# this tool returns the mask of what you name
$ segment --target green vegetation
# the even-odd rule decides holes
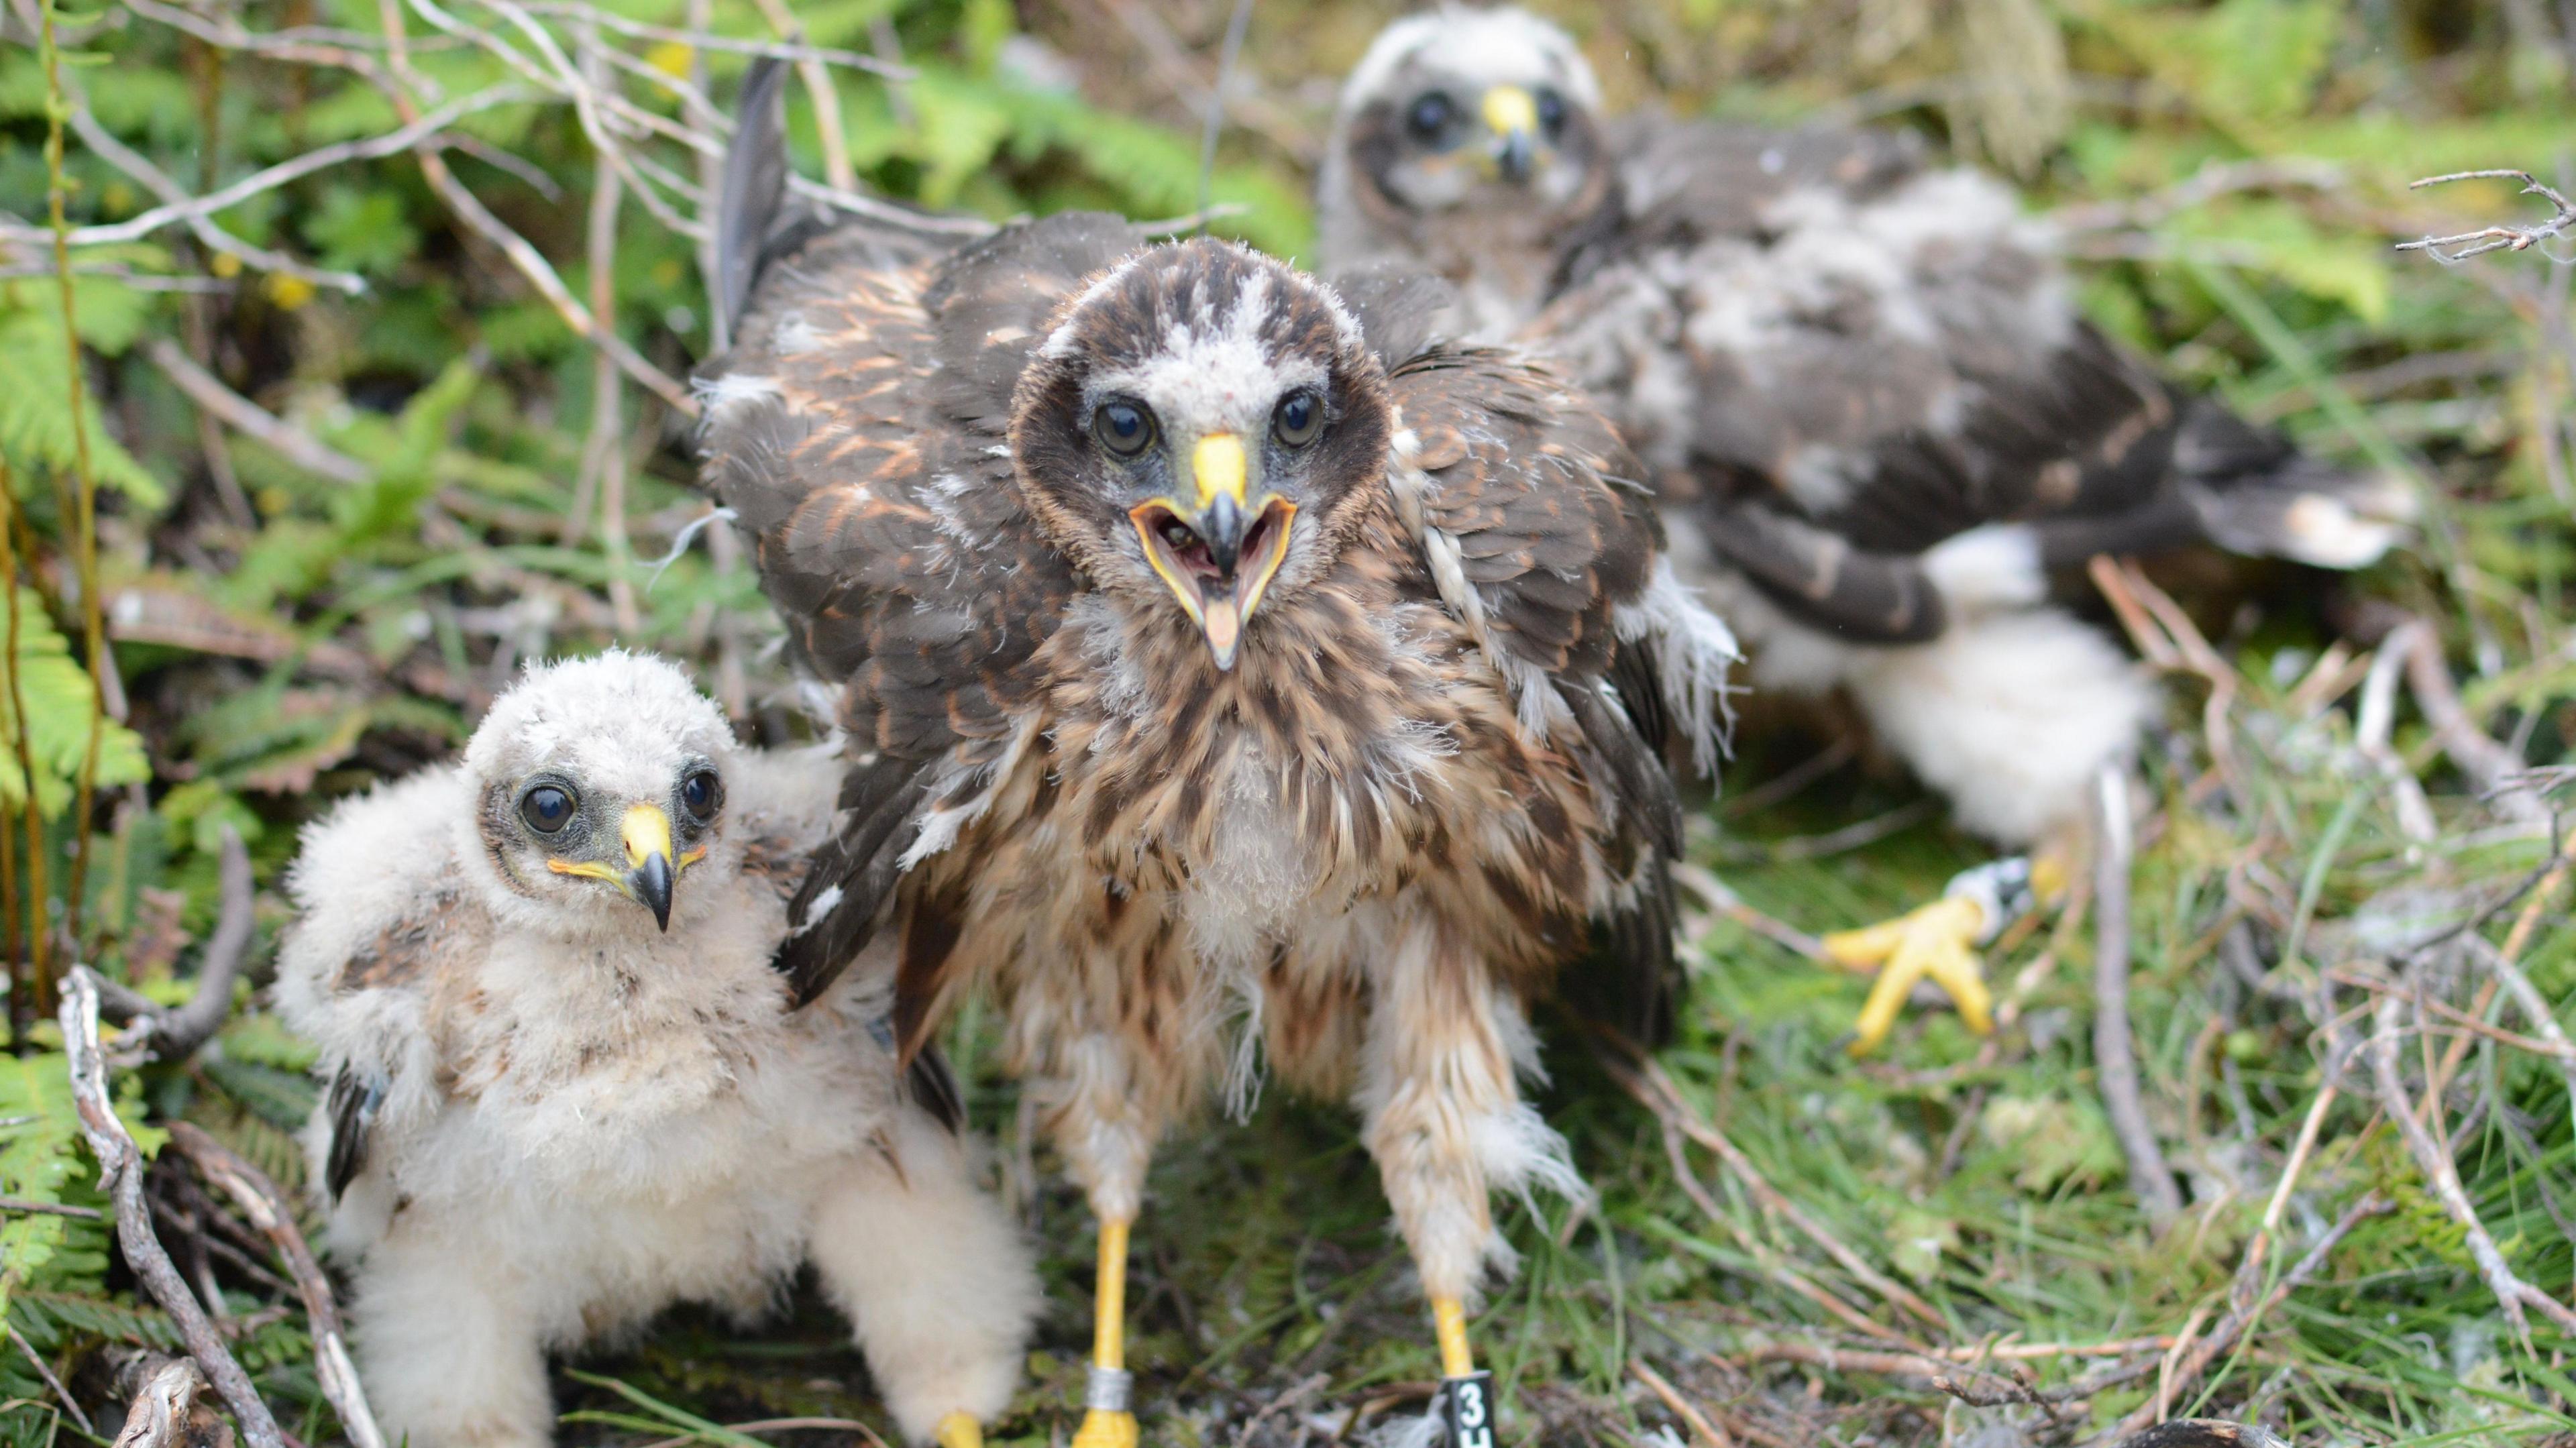
[[[2391,727],[2363,728],[2371,653],[2403,615],[2435,630],[2472,725],[2546,767],[2576,748],[2573,267],[2519,251],[2443,268],[2393,241],[2546,214],[2495,181],[2408,192],[2412,178],[2474,167],[2576,168],[2576,12],[2525,0],[1615,0],[1563,5],[1621,105],[1919,126],[2061,209],[2094,316],[2186,378],[2330,455],[2405,471],[2435,500],[2417,553],[2332,585],[2275,570],[2191,581],[2208,654],[2167,619],[2169,723],[2144,762],[2130,1004],[2145,1109],[2191,1200],[2178,1220],[2149,1221],[2100,1102],[2087,910],[2006,937],[1989,962],[2008,1020],[1991,1041],[1918,1011],[1872,1062],[1838,1049],[1864,983],[1807,964],[1745,922],[1833,929],[1919,902],[1981,852],[1864,756],[1781,798],[1750,793],[1836,744],[1833,723],[1754,715],[1698,849],[1744,907],[1694,917],[1694,994],[1658,1115],[1571,1035],[1555,1041],[1546,1103],[1601,1195],[1574,1218],[1507,1209],[1526,1264],[1481,1320],[1520,1443],[1692,1438],[1649,1377],[1742,1443],[2080,1440],[2169,1392],[2172,1412],[2263,1418],[2304,1443],[2531,1441],[2576,1427],[2575,1335],[2535,1306],[2519,1331],[2481,1277],[2468,1233],[2375,1093],[2376,1001],[2404,1032],[2393,1066],[2509,1271],[2562,1303],[2576,1287],[2576,1079],[2492,963],[2503,948],[2548,1002],[2576,993],[2576,937],[2548,838],[2486,805],[2402,688]],[[0,83],[0,480],[6,480],[0,862],[16,1050],[0,1071],[0,1196],[75,1212],[0,1211],[1,1435],[12,1445],[85,1442],[35,1363],[97,1410],[118,1357],[179,1339],[112,1250],[51,1010],[67,962],[176,1000],[213,925],[223,827],[246,839],[265,885],[330,800],[444,754],[521,659],[624,640],[689,660],[750,735],[791,738],[769,616],[739,549],[698,519],[679,382],[708,345],[692,237],[707,136],[747,57],[675,33],[774,39],[769,11],[745,1],[134,1],[67,11],[11,0]],[[1415,1412],[1434,1359],[1414,1290],[1345,1117],[1271,1096],[1252,1120],[1175,1140],[1158,1166],[1131,1287],[1149,1441],[1259,1443],[1312,1442]],[[1209,0],[825,0],[795,10],[805,43],[831,53],[841,144],[820,148],[806,92],[790,114],[804,173],[993,218],[1081,205],[1170,218],[1199,205],[1198,125],[1228,7]],[[805,1293],[783,1323],[751,1335],[693,1315],[557,1381],[568,1441],[741,1442],[709,1425],[878,1416],[830,1313]],[[1211,191],[1226,230],[1297,253],[1334,82],[1390,11],[1376,1],[1266,0],[1256,10]],[[253,1006],[193,1063],[120,1072],[130,1119],[194,1122],[297,1192],[307,1053]],[[955,1049],[1047,1255],[1054,1305],[1009,1441],[1068,1432],[1088,1311],[1089,1239],[1080,1202],[1017,1153],[1016,1103],[971,1015]],[[260,1244],[212,1229],[184,1271],[220,1286],[232,1350],[302,1442],[334,1438],[303,1310]],[[2041,1391],[2126,1362],[2148,1370],[2066,1407],[1968,1407],[1886,1354],[1992,1348],[1969,1393],[2017,1373]],[[2375,1191],[2384,1199],[2300,1285],[2269,1296],[2326,1228]],[[2205,1364],[2165,1339],[2208,1340],[2240,1281],[2260,1311]],[[174,1161],[151,1180],[178,1213],[217,1210]],[[2314,1136],[2263,1250],[2253,1248],[2305,1124]],[[2144,1354],[2048,1357],[2030,1348],[2142,1341]],[[1724,1132],[1748,1170],[1728,1169],[1683,1127]],[[585,339],[594,309],[623,341],[616,361]],[[910,68],[898,83],[841,62],[853,52]],[[254,973],[280,920],[264,895]]]

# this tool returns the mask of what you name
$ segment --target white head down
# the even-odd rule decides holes
[[[737,861],[723,840],[726,774],[738,755],[725,719],[676,666],[658,657],[611,650],[597,657],[534,665],[494,703],[468,745],[463,760],[473,803],[458,850],[470,875],[483,875],[492,908],[528,927],[582,935],[648,935],[687,915],[688,884],[709,875],[731,875]]]

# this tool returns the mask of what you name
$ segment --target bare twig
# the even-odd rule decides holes
[[[1603,1054],[1604,1065],[1630,1094],[1672,1129],[1711,1152],[1765,1209],[1790,1222],[1867,1288],[1928,1327],[1945,1330],[1947,1321],[1923,1299],[1877,1270],[1769,1182],[1724,1133],[1689,1106],[1661,1067],[1649,1058],[1630,1065]]]
[[[531,0],[522,7],[530,13],[576,18],[593,23],[604,29],[638,38],[677,43],[697,49],[798,61],[812,60],[868,71],[890,80],[907,80],[915,74],[909,67],[860,52],[815,46],[798,41],[768,42],[720,36],[698,28],[678,29],[640,22],[602,8],[566,0]]]
[[[135,1387],[125,1423],[114,1441],[113,1448],[181,1448],[190,1442],[191,1419],[198,1411],[200,1397],[208,1387],[205,1376],[194,1361],[184,1357],[163,1360]],[[228,1433],[220,1441],[229,1443]]]
[[[2463,705],[2453,683],[2435,631],[2426,622],[2411,617],[2390,634],[2382,648],[2396,648],[2403,639],[2409,690],[2445,754],[2481,791],[2492,795],[2499,810],[2511,818],[2531,820],[2546,819],[2549,810],[2536,791],[2515,781],[2526,766],[2520,757],[2480,729]]]
[[[1821,963],[1831,963],[1819,938],[1753,908],[1711,871],[1694,863],[1680,860],[1672,868],[1673,878],[1723,916],[1803,957]]]
[[[2420,250],[2440,263],[2451,264],[2498,250],[2523,251],[2568,233],[2576,224],[2576,209],[2562,193],[2525,171],[2512,169],[2493,169],[2458,172],[2420,179],[2410,184],[2410,190],[2469,179],[2513,179],[2524,183],[2519,195],[2541,197],[2553,207],[2552,217],[2528,226],[2494,225],[2441,237],[2428,236],[2416,241],[2398,244],[2396,250]],[[2570,261],[2541,247],[2543,254],[2562,263]],[[2441,247],[2460,248],[2446,254]]]
[[[281,162],[208,194],[173,200],[121,222],[74,228],[67,238],[75,247],[133,242],[173,225],[190,223],[219,213],[328,167],[398,154],[436,141],[437,133],[467,115],[501,105],[535,100],[539,93],[521,85],[501,85],[458,99],[384,135],[323,146]],[[15,228],[0,228],[0,236],[17,237]]]
[[[184,395],[217,420],[270,448],[295,466],[339,482],[357,484],[373,477],[372,469],[237,394],[188,355],[175,342],[157,338],[146,345],[146,355]]]
[[[1632,1375],[1652,1392],[1672,1413],[1689,1427],[1701,1448],[1735,1448],[1732,1437],[1687,1400],[1674,1386],[1641,1359],[1632,1359],[1629,1366]]]
[[[1243,1448],[1252,1443],[1258,1430],[1271,1419],[1291,1411],[1297,1404],[1328,1387],[1332,1380],[1330,1373],[1317,1373],[1289,1387],[1274,1397],[1253,1414],[1236,1433],[1234,1440],[1236,1448]]]
[[[329,1282],[304,1239],[285,1196],[267,1176],[193,1123],[172,1123],[170,1144],[188,1158],[208,1182],[221,1189],[270,1241],[285,1262],[306,1309],[319,1383],[354,1448],[384,1448],[385,1441],[373,1418],[358,1379]]]
[[[2259,1264],[2241,1264],[2230,1294],[2235,1306],[2177,1363],[2166,1386],[2178,1392],[2197,1382],[2221,1356],[2229,1351],[2268,1311],[2315,1275],[2338,1245],[2360,1221],[2393,1210],[2393,1204],[2374,1191],[2348,1209],[2260,1299],[2253,1298],[2253,1286],[2259,1279]],[[2123,1439],[2153,1425],[2159,1415],[2157,1400],[2153,1398],[2093,1440],[2099,1442]]]
[[[2356,727],[2356,751],[2378,771],[2391,791],[2393,810],[2403,836],[2419,845],[2436,839],[2439,827],[2420,782],[2391,745],[2398,679],[2429,630],[2419,622],[2408,622],[2386,638],[2375,655],[2365,681]]]
[[[251,1448],[286,1448],[279,1427],[154,1234],[143,1188],[143,1162],[133,1139],[114,1111],[100,1039],[97,977],[86,966],[74,966],[65,978],[59,1017],[68,1058],[70,1081],[83,1133],[102,1172],[101,1186],[114,1202],[120,1251],[155,1300],[167,1311],[196,1362],[232,1412]]]
[[[90,111],[84,90],[75,79],[65,76],[61,88],[70,127],[87,148],[165,203],[184,203],[190,198],[185,188],[107,130]],[[191,233],[211,251],[231,256],[257,270],[281,273],[354,294],[365,290],[365,282],[354,274],[314,269],[285,254],[245,242],[201,215],[184,218]],[[32,29],[38,28],[39,0],[15,0],[15,7]]]
[[[2183,1202],[2142,1105],[2128,1013],[2130,873],[2135,845],[2124,766],[2106,765],[2096,780],[2096,929],[2094,1046],[2100,1089],[2111,1124],[2127,1159],[2130,1178],[2149,1219],[2160,1226],[2181,1214]]]
[[[7,1327],[7,1335],[29,1362],[47,1387],[55,1396],[82,1433],[95,1437],[95,1429],[91,1420],[36,1348],[13,1324]]]
[[[255,884],[247,851],[236,830],[224,824],[219,868],[221,901],[217,924],[204,952],[196,988],[185,1006],[170,1010],[115,982],[95,977],[95,986],[110,1017],[132,1024],[138,1037],[120,1048],[143,1047],[159,1060],[177,1060],[192,1054],[220,1029],[231,1011],[233,988],[240,974],[255,925]]]
[[[2384,1113],[2396,1122],[2409,1150],[2443,1206],[2463,1232],[2472,1257],[2519,1339],[2530,1341],[2525,1306],[2539,1308],[2565,1331],[2576,1332],[2576,1313],[2515,1275],[2467,1196],[2451,1156],[2416,1113],[2401,1077],[2397,1046],[2405,997],[2391,992],[2381,996],[2375,1008],[2375,1030],[2368,1047]],[[2429,1112],[2441,1111],[2441,1100],[2437,1094],[2426,1104]]]

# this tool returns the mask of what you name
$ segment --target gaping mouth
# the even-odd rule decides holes
[[[1218,495],[1207,512],[1194,521],[1169,499],[1152,499],[1130,510],[1149,562],[1202,631],[1219,670],[1232,669],[1245,622],[1252,616],[1284,557],[1297,505],[1275,495],[1265,498],[1247,521],[1228,496]]]

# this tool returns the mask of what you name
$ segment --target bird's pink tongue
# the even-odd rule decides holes
[[[1230,666],[1239,635],[1240,617],[1235,598],[1230,594],[1209,596],[1203,602],[1203,632],[1221,667]]]

